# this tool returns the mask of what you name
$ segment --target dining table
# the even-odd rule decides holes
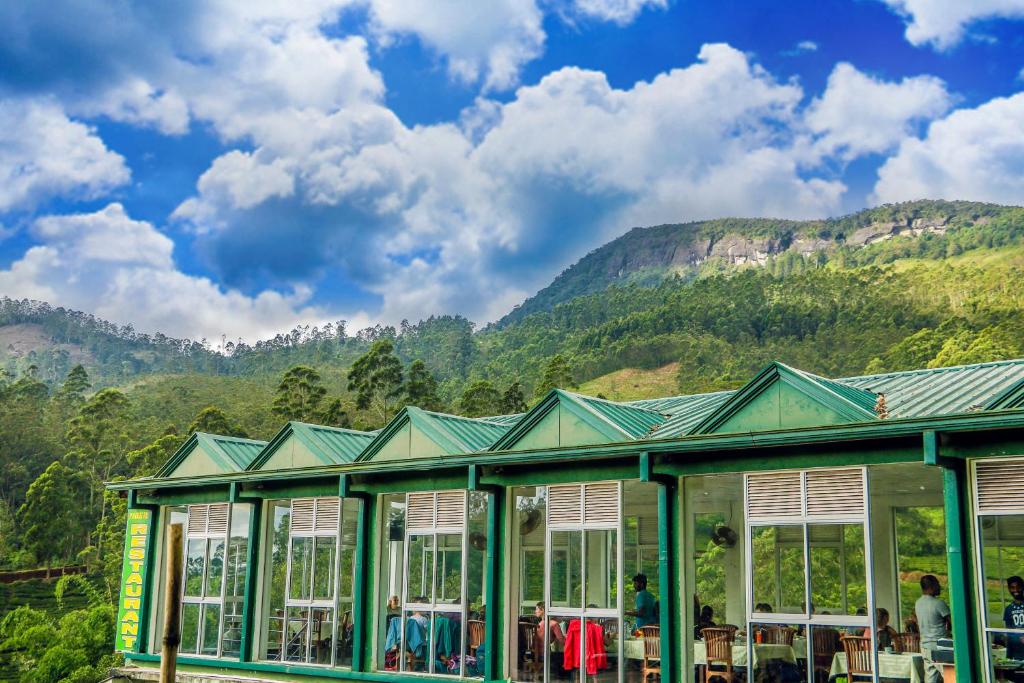
[[[780,660],[792,664],[796,664],[798,660],[805,660],[807,655],[806,639],[799,637],[795,637],[793,645],[758,643],[753,644],[753,663],[754,669],[771,660]],[[748,650],[746,642],[738,639],[733,646],[733,667],[746,667],[748,662]],[[693,660],[695,665],[701,666],[706,664],[706,644],[702,641],[694,641]]]
[[[907,681],[911,683],[924,683],[925,677],[924,657],[919,653],[892,653],[878,652],[878,675],[879,679]],[[847,658],[845,653],[837,653],[833,659],[829,677],[829,681],[834,681],[838,678],[847,676]]]

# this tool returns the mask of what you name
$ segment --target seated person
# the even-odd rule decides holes
[[[629,610],[625,611],[626,615],[636,617],[636,629],[640,629],[646,626],[658,626],[658,620],[656,617],[656,601],[654,597],[647,589],[647,579],[646,575],[641,573],[633,577],[634,590],[636,591],[635,604],[635,610]]]
[[[1008,592],[1013,601],[1005,607],[1003,615],[1004,626],[1009,629],[1018,629],[1023,632],[1007,632],[1005,636],[1007,652],[1007,658],[1015,660],[1024,660],[1024,580],[1019,576],[1011,576],[1006,582]]]
[[[556,619],[545,619],[545,610],[543,601],[537,603],[534,614],[537,619],[537,627],[535,633],[535,640],[533,651],[543,657],[544,648],[545,626],[548,630],[548,637],[549,651],[560,652],[564,650],[565,636],[560,625]]]
[[[716,625],[714,621],[714,609],[709,605],[702,606],[698,628],[700,630],[707,628],[715,627]]]
[[[897,632],[890,625],[890,616],[888,611],[884,608],[876,608],[876,621],[875,619],[877,649],[882,650],[891,647],[895,648]],[[863,635],[869,637],[871,632],[864,628]]]

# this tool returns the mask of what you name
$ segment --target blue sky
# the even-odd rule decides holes
[[[302,3],[198,1],[3,3],[0,12],[0,294],[45,300],[149,331],[181,336],[254,340],[298,324],[348,319],[350,328],[456,312],[482,323],[499,317],[585,253],[634,226],[729,216],[824,217],[881,203],[930,197],[1024,204],[1024,0],[790,0],[489,0],[482,2],[391,0],[312,0]]]

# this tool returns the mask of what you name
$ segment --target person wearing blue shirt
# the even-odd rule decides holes
[[[647,577],[643,574],[638,574],[632,578],[635,592],[636,590],[635,606],[635,610],[625,612],[627,615],[636,617],[636,628],[639,629],[648,626],[658,625],[658,621],[656,613],[656,601],[654,597],[647,589]]]
[[[1006,580],[1008,592],[1012,598],[1012,602],[1005,607],[1003,615],[1004,624],[1006,628],[1015,630],[1015,632],[1009,632],[1005,633],[1007,652],[1007,658],[1014,660],[1024,660],[1024,580],[1019,576],[1012,576]]]

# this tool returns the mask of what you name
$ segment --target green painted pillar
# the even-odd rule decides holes
[[[505,488],[489,488],[488,493],[487,528],[486,583],[485,600],[487,614],[485,622],[485,661],[483,675],[484,681],[495,681],[501,678],[503,649],[501,645],[503,632],[502,626],[504,611],[502,603],[504,581],[501,549],[506,547],[504,535]]]
[[[247,557],[247,569],[243,600],[242,633],[240,647],[240,661],[245,662],[255,661],[258,657],[258,652],[254,652],[256,645],[254,645],[256,604],[259,593],[257,582],[258,578],[257,568],[259,563],[261,518],[264,502],[259,500],[252,500],[249,530],[249,539]]]
[[[661,680],[667,681],[676,680],[675,670],[678,639],[677,629],[679,612],[679,595],[676,565],[678,554],[677,485],[663,481],[657,481],[657,491],[659,530],[658,534],[659,560],[659,594],[661,649]]]
[[[365,657],[366,645],[373,640],[367,637],[372,620],[367,613],[366,607],[367,577],[367,568],[370,562],[364,561],[367,557],[368,526],[370,501],[367,496],[358,497],[359,503],[359,511],[357,516],[356,537],[354,553],[356,565],[353,581],[353,616],[352,671],[364,671],[367,661]]]
[[[971,683],[982,679],[980,656],[976,639],[977,616],[973,596],[972,566],[968,544],[970,512],[968,505],[966,467],[964,461],[941,457],[938,433],[927,430],[924,434],[924,460],[926,464],[941,466],[943,475],[943,490],[948,570],[948,588],[956,669],[956,679],[958,683]]]

